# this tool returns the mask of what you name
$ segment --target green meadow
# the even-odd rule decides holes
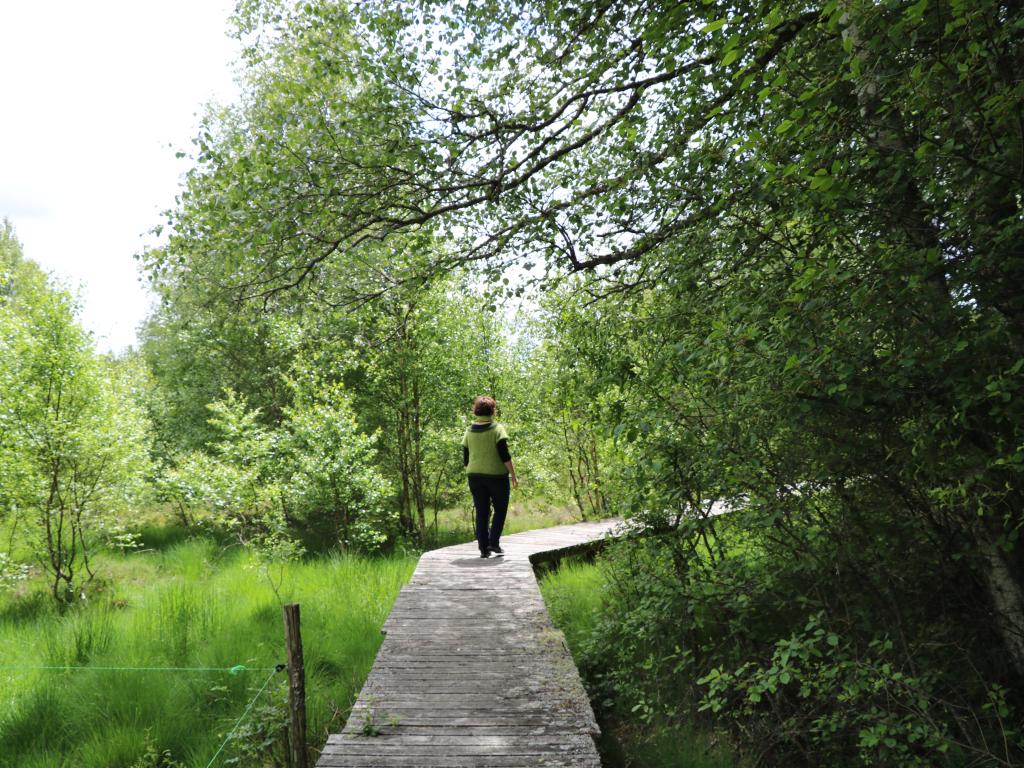
[[[398,592],[415,568],[416,554],[369,558],[351,555],[327,555],[267,572],[246,551],[200,539],[171,544],[165,550],[104,556],[101,564],[109,586],[93,592],[88,604],[59,615],[43,591],[6,596],[0,604],[0,764],[6,768],[207,766],[224,743],[215,765],[254,765],[284,753],[283,726],[286,674],[271,671],[284,660],[282,602],[298,602],[301,607],[310,742],[322,745],[330,729],[339,729],[370,668],[381,641],[380,629]],[[254,698],[256,703],[230,739],[228,734]],[[242,665],[245,671],[192,671],[188,668],[232,669]]]

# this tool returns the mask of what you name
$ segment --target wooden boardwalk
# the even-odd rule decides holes
[[[341,734],[331,735],[317,764],[318,768],[525,768],[529,767],[600,768],[594,740],[598,730],[590,704],[561,633],[552,626],[529,559],[534,554],[576,546],[603,537],[617,521],[600,521],[507,535],[502,540],[505,556],[480,559],[475,542],[424,553],[409,583],[401,592],[384,627],[385,638],[366,683]]]

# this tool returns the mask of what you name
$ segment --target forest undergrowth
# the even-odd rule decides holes
[[[599,679],[604,663],[599,624],[609,616],[608,575],[601,565],[570,559],[541,578],[541,590],[554,623],[562,632],[584,679],[602,729],[598,744],[604,768],[736,768],[747,764],[732,755],[726,744],[706,723],[646,719],[625,701],[606,691],[602,693]]]

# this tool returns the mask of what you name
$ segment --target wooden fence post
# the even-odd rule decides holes
[[[298,604],[283,605],[286,640],[289,683],[289,708],[290,712],[289,745],[290,764],[292,768],[308,768],[306,744],[306,718],[303,656],[300,627],[300,612]]]

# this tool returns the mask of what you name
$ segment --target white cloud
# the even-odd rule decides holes
[[[225,35],[233,0],[179,0],[159,3],[149,0],[35,2],[0,0],[0,72],[4,73],[0,127],[0,216],[12,219],[27,255],[71,284],[82,284],[83,321],[96,335],[101,349],[119,350],[135,342],[135,329],[144,316],[150,299],[139,282],[133,257],[150,238],[143,235],[160,221],[160,212],[172,205],[185,161],[174,159],[175,148],[189,148],[203,104],[209,100],[230,101],[237,96],[231,69],[237,45]]]

